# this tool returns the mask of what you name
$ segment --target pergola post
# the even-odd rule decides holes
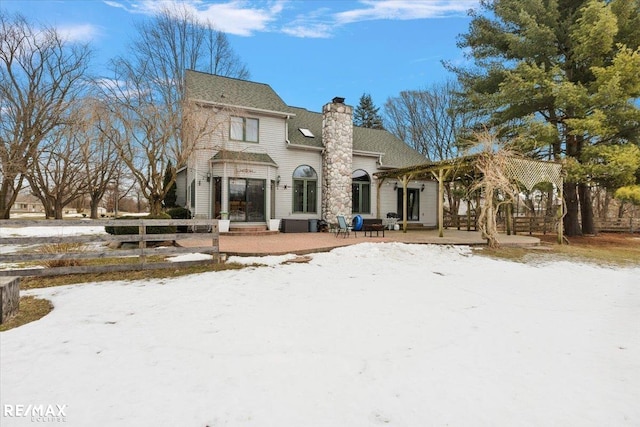
[[[558,221],[557,240],[558,244],[562,245],[563,243],[563,188],[562,181],[559,187],[559,193],[558,214],[557,212],[558,217]]]
[[[407,174],[402,176],[403,196],[403,233],[407,233],[407,203],[407,199],[408,195],[407,194],[407,190],[408,184],[411,178],[411,174]]]
[[[376,201],[376,205],[377,219],[381,219],[381,215],[380,210],[381,209],[380,202],[381,189],[382,185],[384,182],[384,178],[377,180],[377,186]]]
[[[444,175],[443,170],[441,167],[438,171],[438,178],[437,176],[438,184],[438,221],[439,237],[443,238],[444,210]]]

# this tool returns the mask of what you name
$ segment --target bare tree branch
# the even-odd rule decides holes
[[[38,30],[21,15],[9,16],[0,14],[0,108],[0,165],[2,173],[0,177],[0,218],[9,218],[9,212],[25,180],[32,172],[33,160],[42,142],[60,126],[65,125],[69,111],[85,87],[85,78],[91,53],[87,46],[68,43],[52,27]]]

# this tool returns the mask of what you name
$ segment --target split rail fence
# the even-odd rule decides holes
[[[63,231],[55,235],[44,237],[36,237],[0,236],[0,264],[16,265],[15,268],[0,270],[0,276],[49,276],[84,273],[99,273],[121,271],[147,270],[216,263],[220,261],[218,219],[137,219],[115,220],[22,220],[0,220],[0,228],[23,227],[54,227]],[[149,227],[180,227],[184,230],[194,232],[205,232],[211,237],[211,245],[198,247],[156,246],[148,244],[160,242],[173,242],[190,237],[184,233],[151,234],[147,232]],[[138,234],[88,234],[72,235],[70,229],[74,227],[137,227]],[[213,259],[179,261],[175,262],[165,261],[166,257],[186,253],[196,253],[211,254]],[[18,251],[2,251],[9,245],[19,245]],[[138,245],[131,248],[113,248],[114,244],[120,246],[126,243],[125,247]],[[62,266],[42,267],[42,263]]]

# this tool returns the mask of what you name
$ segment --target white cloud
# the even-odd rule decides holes
[[[284,33],[295,37],[304,38],[327,38],[331,37],[331,32],[332,26],[327,24],[313,24],[299,23],[301,24],[288,25],[280,31]]]
[[[217,29],[229,34],[244,36],[251,36],[254,32],[273,31],[276,23],[279,27],[278,31],[295,37],[318,38],[330,38],[335,28],[355,22],[371,20],[402,20],[439,18],[449,16],[462,16],[470,9],[478,6],[479,0],[363,0],[355,2],[323,2],[321,8],[309,10],[286,22],[281,22],[288,3],[297,7],[312,8],[314,3],[295,3],[285,0],[258,1],[240,0],[214,1],[194,0],[104,0],[105,4],[131,12],[153,16],[164,10],[182,8],[193,14],[203,23],[212,23]],[[355,7],[336,13],[336,7],[344,7],[355,5]]]
[[[201,23],[212,23],[217,29],[229,34],[244,36],[249,36],[258,31],[266,31],[269,24],[275,21],[284,8],[282,0],[254,3],[243,0],[233,0],[225,2],[209,3],[199,0],[169,0],[161,1],[151,0],[129,1],[112,1],[106,0],[105,4],[110,6],[124,9],[131,13],[138,13],[148,15],[155,15],[164,10],[183,8],[194,14]]]
[[[96,26],[89,24],[80,24],[76,25],[59,26],[55,29],[61,37],[70,42],[90,42],[99,35],[100,31]]]
[[[405,20],[435,18],[465,14],[467,10],[477,6],[479,2],[476,0],[449,0],[445,1],[437,0],[383,0],[379,1],[371,0],[362,0],[360,3],[365,7],[334,14],[336,21],[341,24],[346,24],[354,22],[369,20]]]

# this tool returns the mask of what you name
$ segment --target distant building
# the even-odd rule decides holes
[[[32,195],[28,194],[19,194],[16,200],[11,209],[10,214],[38,213],[44,213],[44,208],[42,204],[39,199]]]

